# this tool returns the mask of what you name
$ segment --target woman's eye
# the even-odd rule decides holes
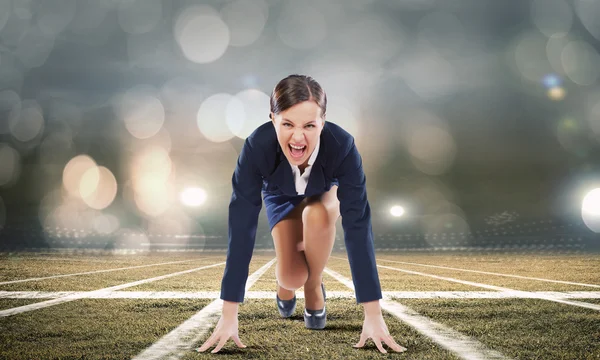
[[[310,125],[306,125],[309,127],[315,127],[314,124],[308,124]]]
[[[284,123],[283,126],[290,126],[292,125],[288,123]]]

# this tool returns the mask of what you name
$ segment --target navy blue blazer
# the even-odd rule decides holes
[[[228,247],[225,270],[221,285],[220,299],[235,302],[243,302],[250,263],[254,247],[259,214],[262,207],[261,190],[264,197],[270,228],[283,218],[305,197],[323,193],[329,190],[334,183],[338,185],[337,196],[340,202],[340,211],[344,233],[344,238],[354,284],[357,304],[382,299],[382,294],[375,259],[370,207],[367,199],[366,180],[362,166],[362,160],[352,136],[338,125],[326,121],[320,136],[320,149],[310,174],[304,195],[298,195],[295,188],[294,176],[292,169],[279,144],[273,124],[269,121],[258,127],[245,141],[232,177],[232,194],[229,206],[229,222]]]

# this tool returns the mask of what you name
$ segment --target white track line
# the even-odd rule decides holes
[[[199,258],[197,259],[168,262],[143,265],[129,267],[108,269],[93,271],[77,273],[66,274],[35,278],[31,278],[1,282],[0,281],[0,285],[10,284],[23,282],[34,281],[38,281],[48,279],[64,277],[84,275],[101,273],[108,272],[124,270],[139,268],[155,266],[159,266],[171,264],[195,261],[209,258]]]
[[[223,300],[216,299],[190,318],[132,359],[133,360],[162,359],[178,359],[191,350],[194,345],[203,337],[218,319],[222,308]],[[248,291],[254,284],[272,265],[276,261],[275,257],[247,278],[245,290]]]
[[[225,262],[215,264],[201,267],[178,272],[128,283],[92,291],[86,292],[80,292],[55,299],[27,305],[0,311],[0,317],[4,317],[35,310],[52,306],[84,298],[87,298],[95,296],[99,293],[109,292],[139,285],[164,279],[171,277],[180,275],[205,269],[218,266],[225,264]]]
[[[390,313],[411,326],[424,335],[442,347],[452,352],[463,359],[471,360],[488,359],[509,359],[499,352],[488,348],[483,344],[477,340],[464,335],[444,325],[435,322],[430,319],[419,314],[413,310],[396,302],[382,299],[380,302],[382,309]],[[354,286],[351,280],[332,270],[325,268],[325,272],[354,291]]]
[[[383,291],[383,298],[392,300],[400,298],[409,299],[490,299],[523,298],[519,293],[513,292],[481,291]],[[220,291],[202,291],[194,292],[172,291],[109,291],[85,296],[85,298],[104,299],[214,299],[220,296]],[[88,292],[66,291],[53,292],[33,291],[0,291],[0,299],[51,299]],[[600,291],[557,292],[541,291],[534,293],[546,296],[551,296],[561,299],[600,299]],[[270,299],[274,297],[275,291],[246,291],[245,299]],[[350,291],[335,291],[327,290],[327,298],[353,299],[356,295]],[[297,298],[304,298],[303,292],[298,292]]]
[[[534,298],[563,303],[569,305],[587,308],[600,311],[600,305],[576,301],[564,300],[549,296],[542,295],[534,292],[518,290],[502,287],[480,283],[463,280],[447,277],[424,273],[408,270],[395,268],[381,265],[377,265],[378,267],[391,270],[408,273],[416,275],[425,276],[448,281],[460,283],[462,284],[494,290],[508,292],[513,292],[516,294],[521,294],[521,297],[526,298]]]
[[[396,263],[412,265],[419,266],[430,267],[460,271],[500,276],[518,278],[522,279],[548,282],[565,284],[581,286],[588,287],[600,288],[600,285],[594,284],[589,284],[549,279],[541,278],[516,275],[499,273],[482,271],[466,269],[450,267],[434,265],[405,262],[391,260],[381,259],[376,259],[379,261],[384,261]],[[346,259],[336,257],[336,258],[346,260]]]

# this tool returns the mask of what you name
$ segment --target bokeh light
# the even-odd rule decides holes
[[[4,118],[8,118],[11,113],[15,114],[19,112],[21,108],[21,98],[15,91],[11,90],[4,90],[0,92],[0,115]],[[10,121],[0,121],[0,134],[8,134],[10,131]],[[0,58],[0,69],[1,67],[1,60]]]
[[[536,83],[546,75],[552,71],[546,52],[548,39],[540,33],[531,31],[532,32],[525,32],[519,35],[516,40],[516,44],[514,48],[514,57],[518,71],[525,78]]]
[[[122,96],[117,105],[119,114],[125,124],[126,128],[132,136],[141,139],[145,139],[153,136],[157,134],[163,126],[165,119],[165,111],[161,101],[157,98],[158,93],[154,88],[146,86],[138,86],[131,89]]]
[[[584,41],[580,40],[570,41],[564,48],[561,55],[562,64],[566,74],[571,80],[577,84],[585,86],[594,84],[598,78],[600,71],[600,57],[595,49],[591,45]]]
[[[553,74],[549,74],[545,76],[542,78],[543,85],[549,89],[560,86],[562,82],[562,80],[557,75]]]
[[[256,42],[262,33],[269,15],[269,5],[263,0],[236,0],[225,5],[221,10],[221,15],[223,20],[230,30],[230,41],[229,45],[239,47],[248,46]]]
[[[55,45],[55,39],[53,35],[46,35],[39,27],[33,26],[28,28],[18,41],[17,48],[14,53],[19,60],[28,68],[36,68],[44,65],[53,49]]]
[[[0,187],[8,188],[16,184],[20,176],[21,172],[21,157],[17,151],[8,144],[0,143]]]
[[[577,14],[581,22],[588,31],[593,36],[598,40],[600,40],[600,21],[598,15],[600,12],[600,2],[596,1],[586,0],[574,0],[574,6]]]
[[[94,230],[100,234],[110,234],[116,231],[120,228],[120,223],[119,219],[115,216],[110,214],[100,214],[94,218],[93,225]]]
[[[564,0],[533,0],[531,7],[531,13],[533,20],[533,22],[539,30],[547,36],[551,36],[555,34],[567,34],[571,28],[573,21],[573,12],[569,4]]]
[[[548,97],[553,100],[555,101],[559,101],[564,99],[566,95],[566,91],[564,88],[560,87],[551,87],[547,92]]]
[[[450,169],[454,162],[456,154],[456,145],[447,125],[442,119],[430,112],[421,110],[415,110],[406,114],[404,122],[400,126],[402,137],[413,164],[417,169],[424,173],[431,175],[439,175],[445,173]]]
[[[201,205],[205,202],[207,198],[207,194],[205,190],[201,188],[196,188],[190,187],[192,188],[187,188],[182,191],[180,195],[180,199],[183,204],[190,207],[196,207]]]
[[[594,232],[599,233],[600,231],[600,188],[596,188],[588,192],[584,197],[581,207],[581,212],[582,218],[587,227]]]
[[[44,129],[44,120],[42,108],[40,106],[35,100],[24,100],[22,103],[20,108],[13,108],[10,114],[9,121],[9,128],[11,133],[14,138],[22,142],[28,142],[41,135]]]
[[[213,62],[220,58],[225,52],[229,46],[230,38],[229,28],[225,22],[221,19],[219,14],[211,7],[204,5],[202,6],[192,6],[182,11],[176,21],[174,32],[175,38],[186,58],[193,62],[201,64]]]
[[[172,161],[169,154],[165,149],[158,146],[150,146],[138,152],[132,162],[130,170],[133,202],[142,213],[153,217],[158,216],[165,212],[175,200],[174,193],[174,187],[171,180],[174,176],[174,169]]]
[[[80,185],[83,177],[90,169],[96,173],[98,168],[95,161],[89,155],[78,155],[69,161],[64,167],[62,180],[64,188],[67,190],[70,195],[79,198],[81,197],[80,190]],[[95,179],[99,179],[99,175],[93,176],[89,174],[87,176],[88,181]],[[93,182],[92,187],[95,186]]]
[[[236,114],[243,114],[243,105],[240,100],[228,94],[220,93],[207,97],[201,104],[197,113],[197,125],[201,133],[209,140],[215,142],[223,142],[235,137],[233,130],[241,132],[244,122],[244,118],[233,119],[237,122],[236,128],[232,129],[228,121],[227,111],[231,111]],[[236,111],[233,109],[239,109]]]
[[[226,122],[230,130],[238,137],[244,139],[250,135],[257,127],[269,120],[268,115],[270,110],[269,101],[269,96],[259,90],[253,89],[250,89],[237,93],[234,98],[229,100],[226,107]]]
[[[562,53],[565,47],[571,40],[569,37],[562,34],[554,34],[548,38],[546,45],[546,54],[549,62],[553,70],[557,73],[563,75],[565,74],[562,61]]]
[[[109,206],[115,198],[117,191],[117,183],[115,178],[111,171],[105,167],[102,166],[88,169],[82,176],[80,184],[80,193],[84,202],[90,207],[97,210],[101,210]]]

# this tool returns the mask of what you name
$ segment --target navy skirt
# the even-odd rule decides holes
[[[263,191],[263,200],[265,205],[270,232],[276,224],[287,216],[295,207],[301,203],[306,196],[302,195],[291,196],[279,193],[272,193],[267,191]],[[331,186],[335,185],[339,185],[338,179],[331,181]]]

